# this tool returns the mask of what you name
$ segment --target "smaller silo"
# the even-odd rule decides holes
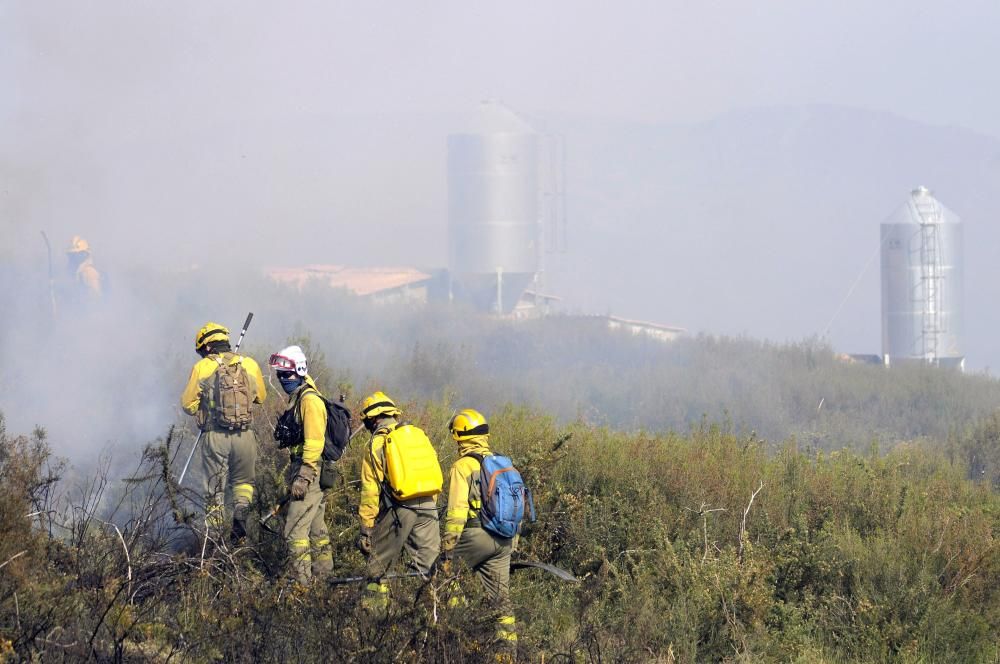
[[[881,225],[882,337],[883,358],[887,365],[899,362],[916,361],[934,365],[964,368],[963,313],[962,226],[958,217],[939,202],[927,188],[921,186],[912,191],[908,200]]]

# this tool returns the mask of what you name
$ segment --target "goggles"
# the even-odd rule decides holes
[[[269,359],[269,366],[278,371],[296,372],[296,362],[285,356],[278,354],[272,354]]]

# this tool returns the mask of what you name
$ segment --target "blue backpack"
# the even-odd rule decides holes
[[[480,491],[482,502],[479,517],[483,528],[499,537],[512,538],[517,534],[527,508],[532,522],[536,519],[531,491],[526,487],[520,474],[514,467],[510,458],[499,454],[482,455],[474,453],[468,455],[480,461]]]

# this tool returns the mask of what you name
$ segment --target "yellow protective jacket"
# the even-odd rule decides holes
[[[75,275],[76,281],[87,290],[90,295],[94,297],[98,297],[102,295],[101,275],[94,265],[92,258],[88,257],[79,264],[76,270]]]
[[[442,550],[452,550],[459,540],[468,520],[477,518],[481,503],[479,484],[481,466],[477,459],[466,455],[473,453],[485,456],[491,453],[488,442],[489,434],[485,434],[458,441],[458,451],[460,458],[452,465],[449,478],[448,500],[445,523],[445,531],[442,541]]]
[[[242,357],[244,367],[256,386],[256,393],[254,397],[254,403],[260,404],[264,402],[266,395],[265,383],[258,364],[251,358],[247,356],[239,356],[230,352],[218,354],[211,354],[200,360],[194,365],[187,385],[181,396],[181,405],[184,411],[190,415],[198,415],[202,405],[202,396],[210,391],[208,380],[214,375],[219,365],[215,358],[220,357],[231,364],[236,363]],[[201,426],[206,426],[205,422],[198,421]]]
[[[290,450],[292,459],[301,459],[303,464],[312,468],[318,475],[320,471],[321,459],[326,437],[327,415],[326,405],[320,397],[320,393],[311,377],[305,376],[305,383],[289,396],[289,408],[293,408],[297,399],[301,393],[298,412],[295,418],[302,424],[304,441],[293,446]]]
[[[362,461],[361,478],[361,494],[358,514],[362,526],[372,528],[379,513],[382,484],[385,480],[385,454],[384,449],[387,435],[399,424],[393,417],[379,419],[378,427],[372,437],[367,451]]]

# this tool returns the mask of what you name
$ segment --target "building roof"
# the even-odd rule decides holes
[[[294,268],[269,268],[266,273],[274,281],[301,289],[308,283],[324,283],[331,288],[344,288],[359,296],[365,296],[419,284],[431,279],[430,275],[413,268],[401,267],[387,267],[361,268],[336,265],[307,265]]]
[[[530,288],[525,290],[521,297],[523,301],[524,298],[533,299],[537,299],[549,302],[562,301],[561,297],[549,294],[538,292]]]
[[[660,330],[666,332],[671,332],[681,334],[687,331],[685,328],[644,321],[632,320],[610,315],[604,316],[609,322],[636,327],[640,327],[655,330]]]

